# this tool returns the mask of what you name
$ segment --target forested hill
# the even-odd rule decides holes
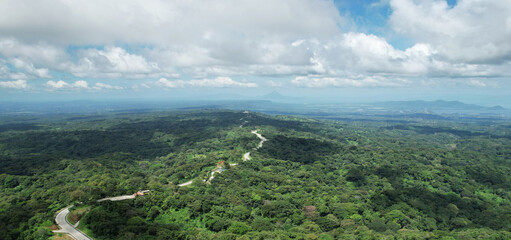
[[[80,220],[80,229],[95,239],[475,239],[511,239],[511,123],[458,122],[443,120],[386,121],[382,120],[362,121],[355,120],[331,121],[224,110],[117,114],[82,116],[23,116],[0,121],[0,239],[47,239],[53,236],[54,212],[71,204],[77,205],[74,217]],[[100,198],[134,193],[143,189],[151,189],[148,195],[117,202],[95,202]],[[225,161],[222,173],[217,173],[210,184],[203,182],[220,161]],[[262,148],[255,150],[260,140],[251,130],[256,130],[268,139]],[[196,179],[190,186],[181,187],[177,184]],[[251,152],[249,161],[243,161],[243,154]]]

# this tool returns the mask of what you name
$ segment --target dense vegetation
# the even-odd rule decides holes
[[[5,121],[0,127],[0,239],[46,239],[52,236],[50,229],[56,211],[72,203],[91,207],[79,222],[82,229],[96,239],[382,239],[469,239],[476,238],[510,239],[511,232],[511,128],[509,123],[456,122],[444,120],[384,121],[343,120],[331,121],[228,111],[185,111],[179,112],[62,117],[47,116],[16,118],[16,122]],[[142,189],[151,189],[148,195],[118,202],[95,202],[98,198],[132,193]],[[219,161],[238,164],[215,176],[211,185],[201,182]],[[260,150],[254,150],[260,140],[249,131],[256,129],[268,140]],[[197,178],[191,186],[181,188],[176,185]],[[243,162],[243,153],[251,151],[252,160]]]

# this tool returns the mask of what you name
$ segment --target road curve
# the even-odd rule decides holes
[[[73,205],[71,205],[61,210],[57,215],[55,219],[56,223],[61,229],[59,230],[55,230],[52,232],[59,233],[65,233],[69,235],[73,238],[77,240],[91,240],[93,239],[89,237],[79,230],[77,229],[67,221],[67,216],[69,213],[69,208],[73,207]]]
[[[267,139],[255,130],[252,130],[251,133],[256,135],[261,141],[259,142],[257,147],[253,150],[257,150],[263,147],[264,142],[268,140]],[[208,180],[204,179],[203,181],[210,184],[212,179],[214,178],[214,174],[216,173],[220,173],[223,171],[219,166],[211,171],[211,174]],[[250,152],[246,152],[243,156],[243,161],[247,161],[251,160],[250,156]],[[183,183],[176,185],[180,187],[191,185],[194,182],[191,179],[190,181]],[[239,127],[242,128],[244,124],[249,122],[245,120],[243,124]],[[229,165],[234,166],[238,164],[236,163],[232,164]],[[247,114],[248,117],[248,111],[243,112]],[[243,121],[243,118],[239,119]]]
[[[244,161],[249,161],[250,159],[250,152],[248,152],[243,155],[244,159]]]
[[[261,148],[262,148],[264,142],[268,140],[267,139],[259,133],[258,134],[257,130],[252,130],[251,133],[255,134],[261,141],[259,143],[256,149],[255,147],[255,150],[257,150]]]

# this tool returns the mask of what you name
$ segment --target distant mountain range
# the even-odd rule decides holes
[[[411,118],[438,119],[453,116],[473,116],[482,117],[486,116],[511,117],[511,110],[498,105],[490,107],[464,103],[457,101],[446,101],[442,100],[432,101],[397,101],[366,103],[303,103],[301,98],[287,97],[275,91],[268,94],[257,97],[238,99],[199,100],[163,101],[75,101],[62,103],[54,102],[0,103],[0,115],[36,113],[98,113],[111,112],[115,113],[124,112],[143,112],[159,110],[181,110],[204,109],[222,109],[245,110],[277,114],[291,114],[329,117],[334,116],[348,115],[359,116],[390,116]]]
[[[427,101],[418,100],[416,101],[395,101],[376,103],[372,104],[372,105],[395,110],[429,113],[429,112],[460,111],[495,111],[506,110],[506,109],[498,105],[491,107],[480,106],[480,105],[469,104],[457,101],[443,101],[445,100]]]
[[[297,98],[287,96],[285,96],[276,91],[273,91],[270,93],[257,98],[258,99],[275,101],[286,102],[295,101],[299,99]]]

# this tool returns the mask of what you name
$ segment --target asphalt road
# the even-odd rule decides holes
[[[244,159],[244,161],[246,161],[250,160],[250,152],[248,152],[243,155]]]
[[[193,180],[190,180],[190,181],[180,184],[177,185],[180,187],[187,186],[193,183]]]
[[[65,233],[69,235],[73,238],[77,240],[91,240],[93,239],[89,237],[71,225],[67,220],[67,216],[69,213],[69,208],[73,207],[73,205],[71,205],[61,210],[57,215],[55,219],[55,220],[57,224],[62,229],[53,231],[53,232],[60,233]]]
[[[266,140],[267,142],[267,139],[255,130],[253,130],[250,132],[254,134],[261,140],[256,148],[253,149],[256,150],[260,149],[263,145]],[[222,171],[218,169],[214,169],[211,173],[211,174],[210,178],[207,181],[209,184],[214,177],[215,172],[219,172],[218,173],[222,172]],[[190,181],[180,184],[177,185],[180,187],[187,186],[192,184],[194,180],[190,180]],[[248,152],[243,155],[244,161],[246,161],[250,160],[250,152]],[[240,128],[243,127],[243,124],[248,122],[249,121],[245,121],[241,126],[240,124]],[[231,164],[231,166],[234,166],[238,164],[236,164]],[[248,111],[243,112],[246,113],[248,116]],[[243,120],[243,118],[239,119],[242,120]]]
[[[268,140],[267,139],[261,135],[261,134],[256,131],[258,130],[252,130],[251,133],[255,134],[261,141],[259,143],[257,148],[254,149],[256,150],[260,149],[263,145],[264,142]]]
[[[117,201],[129,199],[133,199],[137,196],[133,195],[122,195],[124,196],[110,197],[109,197],[97,200],[97,202],[108,201],[106,200],[113,201]]]

